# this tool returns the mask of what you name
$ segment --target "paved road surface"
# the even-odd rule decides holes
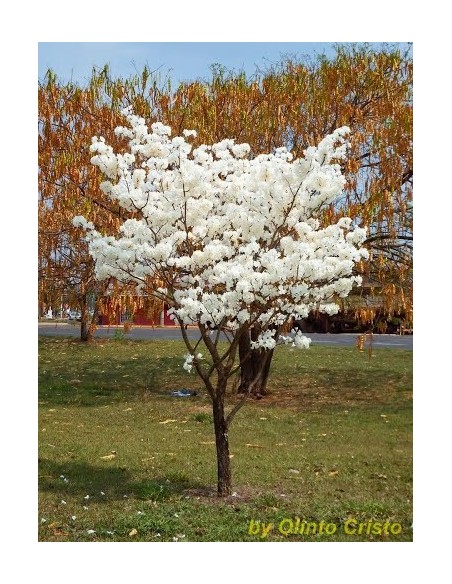
[[[158,328],[135,326],[125,337],[132,339],[181,339],[181,334],[178,328],[174,327]],[[356,341],[356,333],[346,334],[330,334],[308,333],[305,335],[312,339],[312,345],[344,345],[346,346],[355,345]],[[413,350],[413,335],[385,335],[375,334],[373,340],[373,344],[374,348],[385,347],[399,348],[409,350]],[[80,324],[54,323],[38,323],[38,335],[80,336]],[[96,331],[95,338],[110,338],[114,336],[116,330],[123,332],[123,326],[101,326]],[[192,338],[198,338],[198,333],[197,329],[188,329],[188,335]]]

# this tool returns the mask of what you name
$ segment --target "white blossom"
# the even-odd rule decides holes
[[[233,332],[252,323],[259,324],[261,331],[252,346],[273,349],[278,341],[273,331],[291,317],[304,318],[314,309],[333,315],[338,309],[337,298],[346,296],[361,280],[353,274],[354,265],[368,254],[361,246],[367,230],[353,225],[348,217],[326,227],[320,227],[318,211],[323,205],[332,204],[341,194],[346,182],[336,161],[346,156],[348,128],[339,128],[315,146],[307,147],[303,158],[295,159],[285,147],[251,158],[249,144],[236,144],[230,137],[212,145],[200,145],[194,151],[186,139],[197,136],[195,131],[185,130],[182,136],[171,137],[171,129],[158,122],[147,128],[143,119],[125,109],[129,128],[117,128],[116,132],[129,139],[130,152],[116,154],[103,138],[94,138],[91,145],[92,163],[100,168],[107,178],[102,184],[102,191],[125,209],[141,213],[135,219],[125,221],[117,237],[102,235],[82,217],[74,217],[74,224],[86,230],[90,251],[96,262],[97,279],[114,278],[144,286],[148,279],[155,277],[172,285],[159,290],[170,306],[171,318],[183,324],[199,324],[211,329],[226,325]],[[294,347],[309,347],[309,340],[299,332],[289,339]],[[202,357],[187,354],[182,367],[189,372]]]
[[[197,132],[194,130],[189,130],[185,129],[184,131],[183,129],[183,134],[185,137],[189,137],[194,136],[192,137],[197,137]]]
[[[266,330],[261,333],[258,337],[257,341],[251,341],[251,349],[255,349],[260,347],[272,350],[276,345],[276,340],[274,331],[270,330]]]
[[[302,334],[301,331],[297,331],[294,336],[293,339],[292,345],[293,347],[302,348],[309,348],[311,341],[312,340]]]
[[[186,371],[191,372],[193,365],[194,356],[190,354],[186,354],[188,355],[185,355],[185,360],[183,366],[183,367]]]

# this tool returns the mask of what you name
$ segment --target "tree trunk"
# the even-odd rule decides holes
[[[251,349],[251,342],[257,339],[259,332],[253,328],[251,334],[242,334],[239,341],[239,355],[241,366],[240,376],[241,374],[240,384],[238,390],[241,393],[251,393],[251,395],[259,396],[266,395],[266,388],[273,354],[273,350],[261,349]]]
[[[232,481],[231,466],[229,452],[229,446],[228,429],[225,418],[223,397],[219,398],[216,397],[213,402],[213,411],[217,458],[217,478],[218,476],[217,488],[218,496],[229,496],[232,492]]]
[[[80,304],[81,312],[81,341],[88,342],[92,340],[93,336],[93,330],[91,326],[92,322],[89,313],[89,309],[86,294],[83,294],[81,298]]]

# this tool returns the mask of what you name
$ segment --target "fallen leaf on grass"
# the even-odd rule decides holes
[[[301,472],[298,470],[290,468],[289,471],[289,472],[294,474],[298,474]]]
[[[175,419],[167,419],[167,420],[159,422],[160,424],[164,424],[177,422],[177,420]]]
[[[337,475],[339,471],[337,470],[332,470],[328,472],[329,476],[335,476]]]
[[[66,537],[70,534],[66,531],[61,530],[63,529],[56,528],[53,531],[53,535],[55,536],[59,536]]]
[[[128,535],[130,536],[128,537],[132,537],[138,534],[137,528],[136,530],[135,528],[131,530]]]
[[[115,452],[101,457],[99,458],[102,460],[113,460],[116,456],[117,453]]]

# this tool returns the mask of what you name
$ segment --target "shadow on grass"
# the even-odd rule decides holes
[[[40,386],[38,396],[40,405],[51,407],[100,407],[116,403],[135,401],[141,403],[156,399],[168,401],[192,403],[202,401],[202,391],[198,386],[192,383],[175,382],[168,388],[160,388],[156,384],[151,386],[148,379],[138,378],[134,384],[130,383],[129,387],[117,387],[107,388],[94,385],[88,386],[72,386],[65,384],[54,386],[50,389]],[[181,390],[195,392],[195,395],[185,396],[178,396],[173,393]],[[147,376],[153,380],[152,373]]]
[[[134,400],[144,400],[150,397],[170,397],[170,391],[181,389],[193,382],[192,377],[181,371],[182,354],[180,350],[169,348],[176,354],[164,355],[156,352],[163,350],[159,342],[147,341],[96,342],[85,344],[73,339],[59,338],[40,338],[40,358],[38,384],[38,396],[41,404],[51,406],[101,406],[115,402]]]
[[[138,482],[132,480],[130,472],[122,467],[111,467],[107,468],[76,462],[67,462],[61,463],[43,459],[39,459],[39,491],[57,494],[63,498],[68,496],[83,497],[89,496],[99,502],[107,502],[113,499],[121,500],[125,497],[133,496],[141,500],[162,501],[182,495],[185,491],[198,489],[208,491],[209,487],[203,484],[192,480],[183,473],[169,473],[164,476],[150,477],[149,479]]]

